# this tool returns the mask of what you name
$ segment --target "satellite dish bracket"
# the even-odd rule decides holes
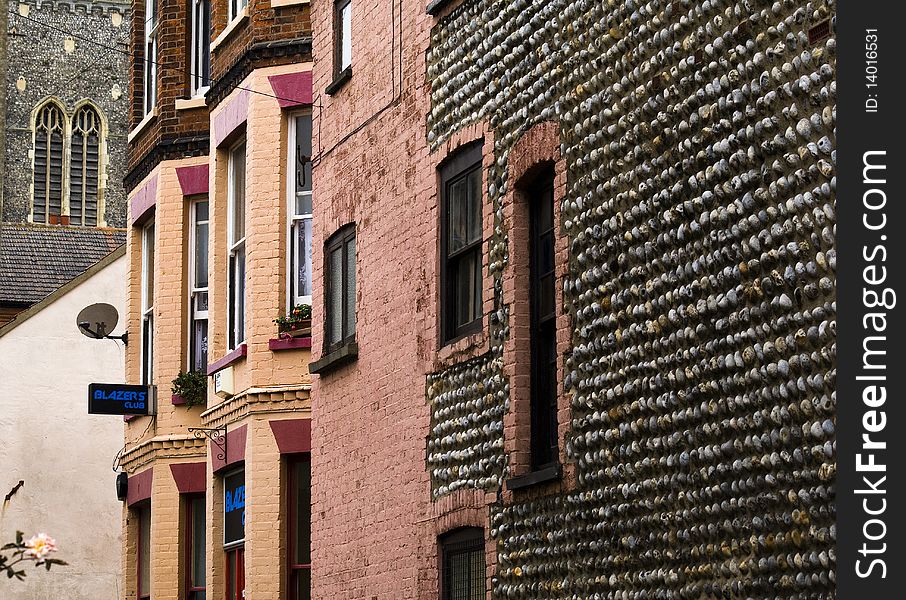
[[[115,335],[102,335],[97,331],[92,330],[89,323],[85,322],[78,323],[78,327],[92,336],[97,339],[106,339],[121,340],[125,346],[128,344],[128,332],[125,332],[121,335],[113,336]]]

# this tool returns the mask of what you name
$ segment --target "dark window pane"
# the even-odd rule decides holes
[[[151,532],[151,512],[149,508],[139,510],[139,596],[146,596],[150,594],[150,556],[151,542],[150,538]]]
[[[352,237],[346,244],[345,286],[345,314],[346,320],[344,333],[346,338],[350,338],[355,334],[356,320],[356,246],[355,237]]]
[[[292,574],[294,581],[294,593],[293,600],[310,600],[311,596],[311,573],[310,569],[295,569]]]
[[[311,560],[311,472],[310,461],[298,461],[294,466],[295,500],[295,512],[294,519],[295,535],[294,546],[295,554],[294,558],[295,564],[309,564]]]
[[[344,306],[342,293],[343,287],[343,256],[342,247],[338,247],[330,251],[329,262],[329,292],[330,296],[329,301],[329,306],[330,314],[328,319],[329,325],[327,340],[329,344],[334,344],[340,342],[342,338],[343,316],[343,306]]]
[[[204,498],[197,498],[192,500],[192,531],[193,535],[192,544],[192,587],[205,587],[205,572],[206,568],[205,555],[205,547],[206,537],[205,526],[206,510]]]
[[[298,199],[304,192],[311,192],[312,188],[311,175],[311,142],[312,132],[310,115],[299,115],[295,121],[295,191]],[[306,210],[297,209],[297,214],[311,214],[311,199],[310,194],[307,199],[308,205]]]
[[[479,307],[481,299],[480,285],[480,255],[476,252],[469,252],[458,257],[455,267],[455,277],[453,281],[455,295],[454,299],[455,325],[459,327],[470,323],[480,315]]]
[[[208,229],[209,225],[205,223],[196,224],[195,241],[195,282],[194,284],[196,288],[204,288],[208,287]],[[207,203],[203,203],[206,207]]]

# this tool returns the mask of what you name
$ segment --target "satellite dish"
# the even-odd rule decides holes
[[[96,303],[85,308],[77,315],[77,327],[82,334],[93,339],[100,339],[108,337],[110,333],[114,330],[118,322],[118,312],[114,306],[104,303]]]

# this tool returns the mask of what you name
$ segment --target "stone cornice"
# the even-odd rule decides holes
[[[120,467],[128,473],[135,473],[147,465],[162,459],[183,458],[206,458],[206,440],[197,438],[191,434],[178,434],[156,436],[135,445],[124,453],[120,459]]]
[[[251,388],[204,411],[201,416],[203,427],[223,427],[239,421],[252,414],[283,413],[293,412],[310,413],[311,408],[310,395],[310,383],[300,385]]]

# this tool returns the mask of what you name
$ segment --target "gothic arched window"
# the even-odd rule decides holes
[[[63,194],[63,157],[65,120],[63,110],[55,103],[48,103],[37,113],[35,132],[34,165],[34,196],[33,221],[41,223],[58,223],[62,214]]]
[[[99,157],[101,128],[100,118],[97,112],[90,106],[82,106],[76,113],[72,121],[69,199],[69,207],[70,223],[77,225],[96,226],[98,222]]]

